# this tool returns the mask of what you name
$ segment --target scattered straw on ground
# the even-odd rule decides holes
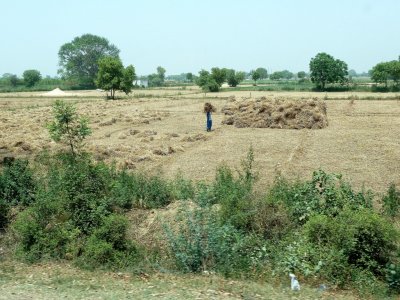
[[[268,100],[264,97],[254,100],[232,101],[221,109],[225,116],[222,124],[233,125],[238,128],[250,127],[255,128],[270,128],[293,129],[301,129],[305,128],[312,129],[319,129],[324,128],[328,125],[327,116],[326,104],[319,100],[299,100],[293,101],[280,99]]]

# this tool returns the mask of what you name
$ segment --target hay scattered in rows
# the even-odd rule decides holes
[[[203,134],[200,133],[195,135],[185,137],[180,140],[183,142],[191,142],[200,141],[200,140],[204,141],[208,140],[209,137]]]
[[[286,100],[280,99],[268,100],[264,97],[253,101],[249,100],[235,101],[229,103],[220,110],[226,115],[222,123],[229,125],[233,125],[238,128],[250,127],[255,128],[270,128],[293,129],[301,129],[305,128],[312,129],[320,129],[328,126],[326,103],[319,100]]]

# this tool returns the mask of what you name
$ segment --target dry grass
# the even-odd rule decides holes
[[[358,299],[349,292],[334,292],[330,291],[320,292],[314,287],[302,286],[301,292],[292,292],[289,288],[289,280],[286,286],[274,286],[268,283],[251,281],[227,280],[215,275],[176,275],[155,273],[151,274],[140,273],[136,275],[129,273],[113,273],[100,271],[92,272],[77,269],[65,263],[48,263],[29,265],[13,261],[0,261],[0,299],[15,300],[36,299],[172,299],[176,300],[189,299],[286,299]]]
[[[328,125],[326,107],[326,103],[319,100],[299,100],[293,101],[282,99],[267,99],[264,97],[254,100],[230,101],[230,103],[222,108],[222,111],[226,116],[222,124],[233,125],[238,128],[250,127],[255,128],[269,128],[292,129],[320,129],[324,128]]]
[[[313,170],[322,168],[329,172],[341,173],[359,188],[363,185],[378,192],[385,191],[390,181],[400,185],[400,101],[393,100],[357,100],[353,102],[349,100],[326,101],[329,122],[329,126],[320,130],[298,130],[262,128],[238,128],[221,124],[225,114],[219,112],[213,113],[213,132],[205,133],[206,119],[202,109],[205,102],[211,102],[218,107],[233,103],[234,98],[241,100],[249,96],[249,92],[222,92],[224,93],[190,94],[177,95],[172,98],[138,98],[113,101],[105,101],[103,96],[91,99],[81,98],[65,99],[77,103],[78,111],[90,118],[93,135],[87,140],[86,149],[93,152],[96,158],[107,162],[116,161],[117,165],[156,173],[160,171],[167,176],[173,177],[179,170],[186,176],[194,180],[213,179],[217,166],[224,161],[236,168],[252,144],[255,152],[256,168],[260,175],[259,187],[264,187],[273,181],[277,169],[290,178],[309,178]],[[0,156],[12,155],[29,157],[43,149],[55,150],[59,147],[51,141],[44,126],[51,118],[51,103],[55,99],[31,98],[3,98],[0,94]],[[293,101],[324,97],[326,93],[272,92],[252,92],[252,98],[245,101],[255,101],[254,97],[283,98]],[[348,97],[355,93],[331,93],[328,97]],[[176,93],[178,90],[159,90],[160,93]],[[359,99],[366,93],[359,93]],[[148,90],[152,94],[158,90]],[[386,98],[394,94],[384,94]],[[380,94],[373,94],[376,98]]]

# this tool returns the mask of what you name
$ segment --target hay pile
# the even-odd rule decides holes
[[[204,113],[211,112],[216,112],[216,108],[211,104],[212,103],[206,102],[204,105],[203,111]]]
[[[238,128],[250,127],[255,128],[270,128],[293,129],[300,129],[304,128],[313,129],[320,129],[328,126],[326,104],[319,100],[286,100],[280,99],[268,100],[264,97],[254,101],[250,100],[234,101],[223,107],[221,111],[226,115],[222,123],[229,125],[233,125]]]

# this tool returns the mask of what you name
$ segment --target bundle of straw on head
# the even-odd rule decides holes
[[[208,102],[204,104],[204,111],[205,113],[210,112],[215,112],[216,110],[216,108],[210,103]]]

